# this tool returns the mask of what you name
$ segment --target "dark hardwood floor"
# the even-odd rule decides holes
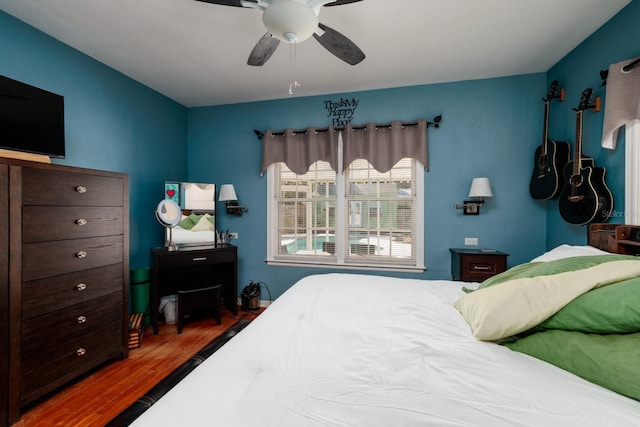
[[[142,396],[170,373],[195,355],[214,339],[240,319],[253,320],[259,312],[239,310],[236,317],[223,308],[221,315],[221,325],[217,325],[211,317],[185,322],[182,334],[177,334],[176,325],[161,324],[158,335],[153,335],[150,325],[146,327],[141,348],[130,350],[128,359],[111,362],[61,389],[24,411],[20,420],[11,427],[39,427],[62,426],[66,427],[81,426],[99,427],[104,425]]]

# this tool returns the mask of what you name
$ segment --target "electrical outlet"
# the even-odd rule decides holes
[[[465,237],[465,245],[479,245],[478,238],[471,238],[467,237],[466,239]]]
[[[238,238],[238,233],[236,232],[230,232],[229,235],[229,239],[232,240],[237,240]]]

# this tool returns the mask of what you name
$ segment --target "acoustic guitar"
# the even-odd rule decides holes
[[[592,88],[587,88],[582,93],[579,105],[576,109],[576,135],[574,159],[566,165],[564,171],[565,177],[569,177],[564,186],[559,198],[559,208],[562,218],[568,223],[581,225],[596,222],[604,222],[610,217],[613,204],[613,197],[605,181],[606,170],[601,167],[596,167],[593,159],[582,155],[582,133],[583,113],[584,109],[596,108],[590,103]]]
[[[545,104],[542,143],[535,151],[533,171],[530,182],[530,193],[532,198],[541,200],[550,199],[557,197],[562,189],[564,182],[564,167],[570,160],[570,147],[568,142],[551,140],[548,136],[548,128],[550,105],[552,99],[557,98],[563,99],[564,94],[562,89],[560,95],[556,94],[558,87],[558,81],[554,80],[546,97],[542,99]]]

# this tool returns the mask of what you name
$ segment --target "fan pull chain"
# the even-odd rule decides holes
[[[296,75],[296,61],[297,51],[296,49],[297,45],[296,41],[292,41],[294,42],[289,43],[290,49],[290,60],[291,78],[289,86],[289,95],[293,95],[295,88],[302,86],[297,82]]]

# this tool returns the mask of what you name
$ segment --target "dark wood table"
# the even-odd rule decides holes
[[[158,333],[159,302],[162,296],[175,295],[179,289],[184,291],[209,287],[220,284],[222,288],[222,306],[228,309],[233,315],[237,315],[237,247],[229,244],[207,247],[188,247],[175,251],[169,251],[164,248],[153,248],[151,252],[152,256],[151,297],[151,322],[154,334]]]

